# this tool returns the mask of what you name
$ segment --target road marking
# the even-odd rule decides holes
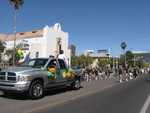
[[[146,101],[143,106],[140,112],[141,113],[146,113],[147,110],[150,104],[150,95],[149,95],[146,100]]]
[[[100,91],[96,91],[90,92],[90,91],[85,94],[78,94],[78,95],[71,98],[66,99],[68,100],[64,100],[57,102],[49,103],[45,105],[34,108],[28,111],[22,113],[31,113],[45,109],[49,107],[54,107],[54,106],[62,104],[66,102],[74,100],[78,98],[85,97],[83,96],[88,96],[94,94],[95,94]],[[113,85],[110,85],[106,87],[101,90],[102,91],[115,85],[116,84],[111,84]]]

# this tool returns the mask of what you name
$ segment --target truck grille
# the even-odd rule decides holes
[[[5,80],[5,75],[0,75],[0,80]]]
[[[16,81],[16,74],[12,72],[0,72],[0,81]]]
[[[5,79],[6,72],[0,72],[0,81],[6,80]]]

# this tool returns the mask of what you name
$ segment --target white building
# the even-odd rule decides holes
[[[59,23],[56,23],[55,25],[51,27],[47,26],[46,25],[43,29],[31,31],[32,32],[21,32],[16,34],[16,45],[20,44],[21,43],[25,43],[26,46],[25,51],[26,52],[30,51],[30,56],[31,58],[40,57],[49,57],[51,55],[56,56],[57,48],[58,48],[57,44],[57,40],[60,39],[61,47],[61,48],[64,52],[65,55],[68,59],[70,63],[70,58],[69,42],[68,40],[69,36],[67,32],[62,31],[61,26]],[[5,41],[7,43],[6,46],[7,49],[11,49],[13,48],[15,36],[12,34],[0,34],[0,39],[1,41]]]
[[[88,49],[90,50],[85,50],[84,55],[87,55],[85,56],[89,55],[93,55],[94,54],[94,50]]]
[[[87,50],[83,53],[86,55],[88,55],[92,57],[98,58],[103,57],[107,57],[105,58],[110,57],[110,50],[108,49],[109,50],[105,49],[101,49],[99,50]]]

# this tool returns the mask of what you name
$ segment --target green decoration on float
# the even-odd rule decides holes
[[[54,75],[53,73],[48,71],[48,79],[54,80],[55,79],[56,79],[55,73]]]
[[[51,68],[50,66],[48,69],[48,78],[52,80],[55,80],[56,78],[56,68],[54,67]]]

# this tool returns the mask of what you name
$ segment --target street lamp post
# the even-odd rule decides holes
[[[126,52],[124,48],[124,52],[125,62],[125,68],[127,64],[126,57]]]
[[[24,0],[9,0],[10,4],[14,7],[14,41],[13,54],[13,65],[15,65],[15,60],[16,46],[16,21],[17,19],[16,18],[17,14],[16,16],[17,12],[17,9],[18,11],[20,7],[24,4]]]
[[[13,65],[15,65],[15,59],[16,47],[16,20],[17,22],[16,15],[17,17],[16,13],[17,15],[17,11],[18,10],[14,9],[14,40],[13,53]]]
[[[123,51],[124,55],[124,62],[125,68],[127,64],[126,61],[126,51],[125,50],[127,46],[126,42],[122,42],[121,45],[120,45]]]
[[[134,54],[134,68],[136,64],[135,65],[136,58]]]

